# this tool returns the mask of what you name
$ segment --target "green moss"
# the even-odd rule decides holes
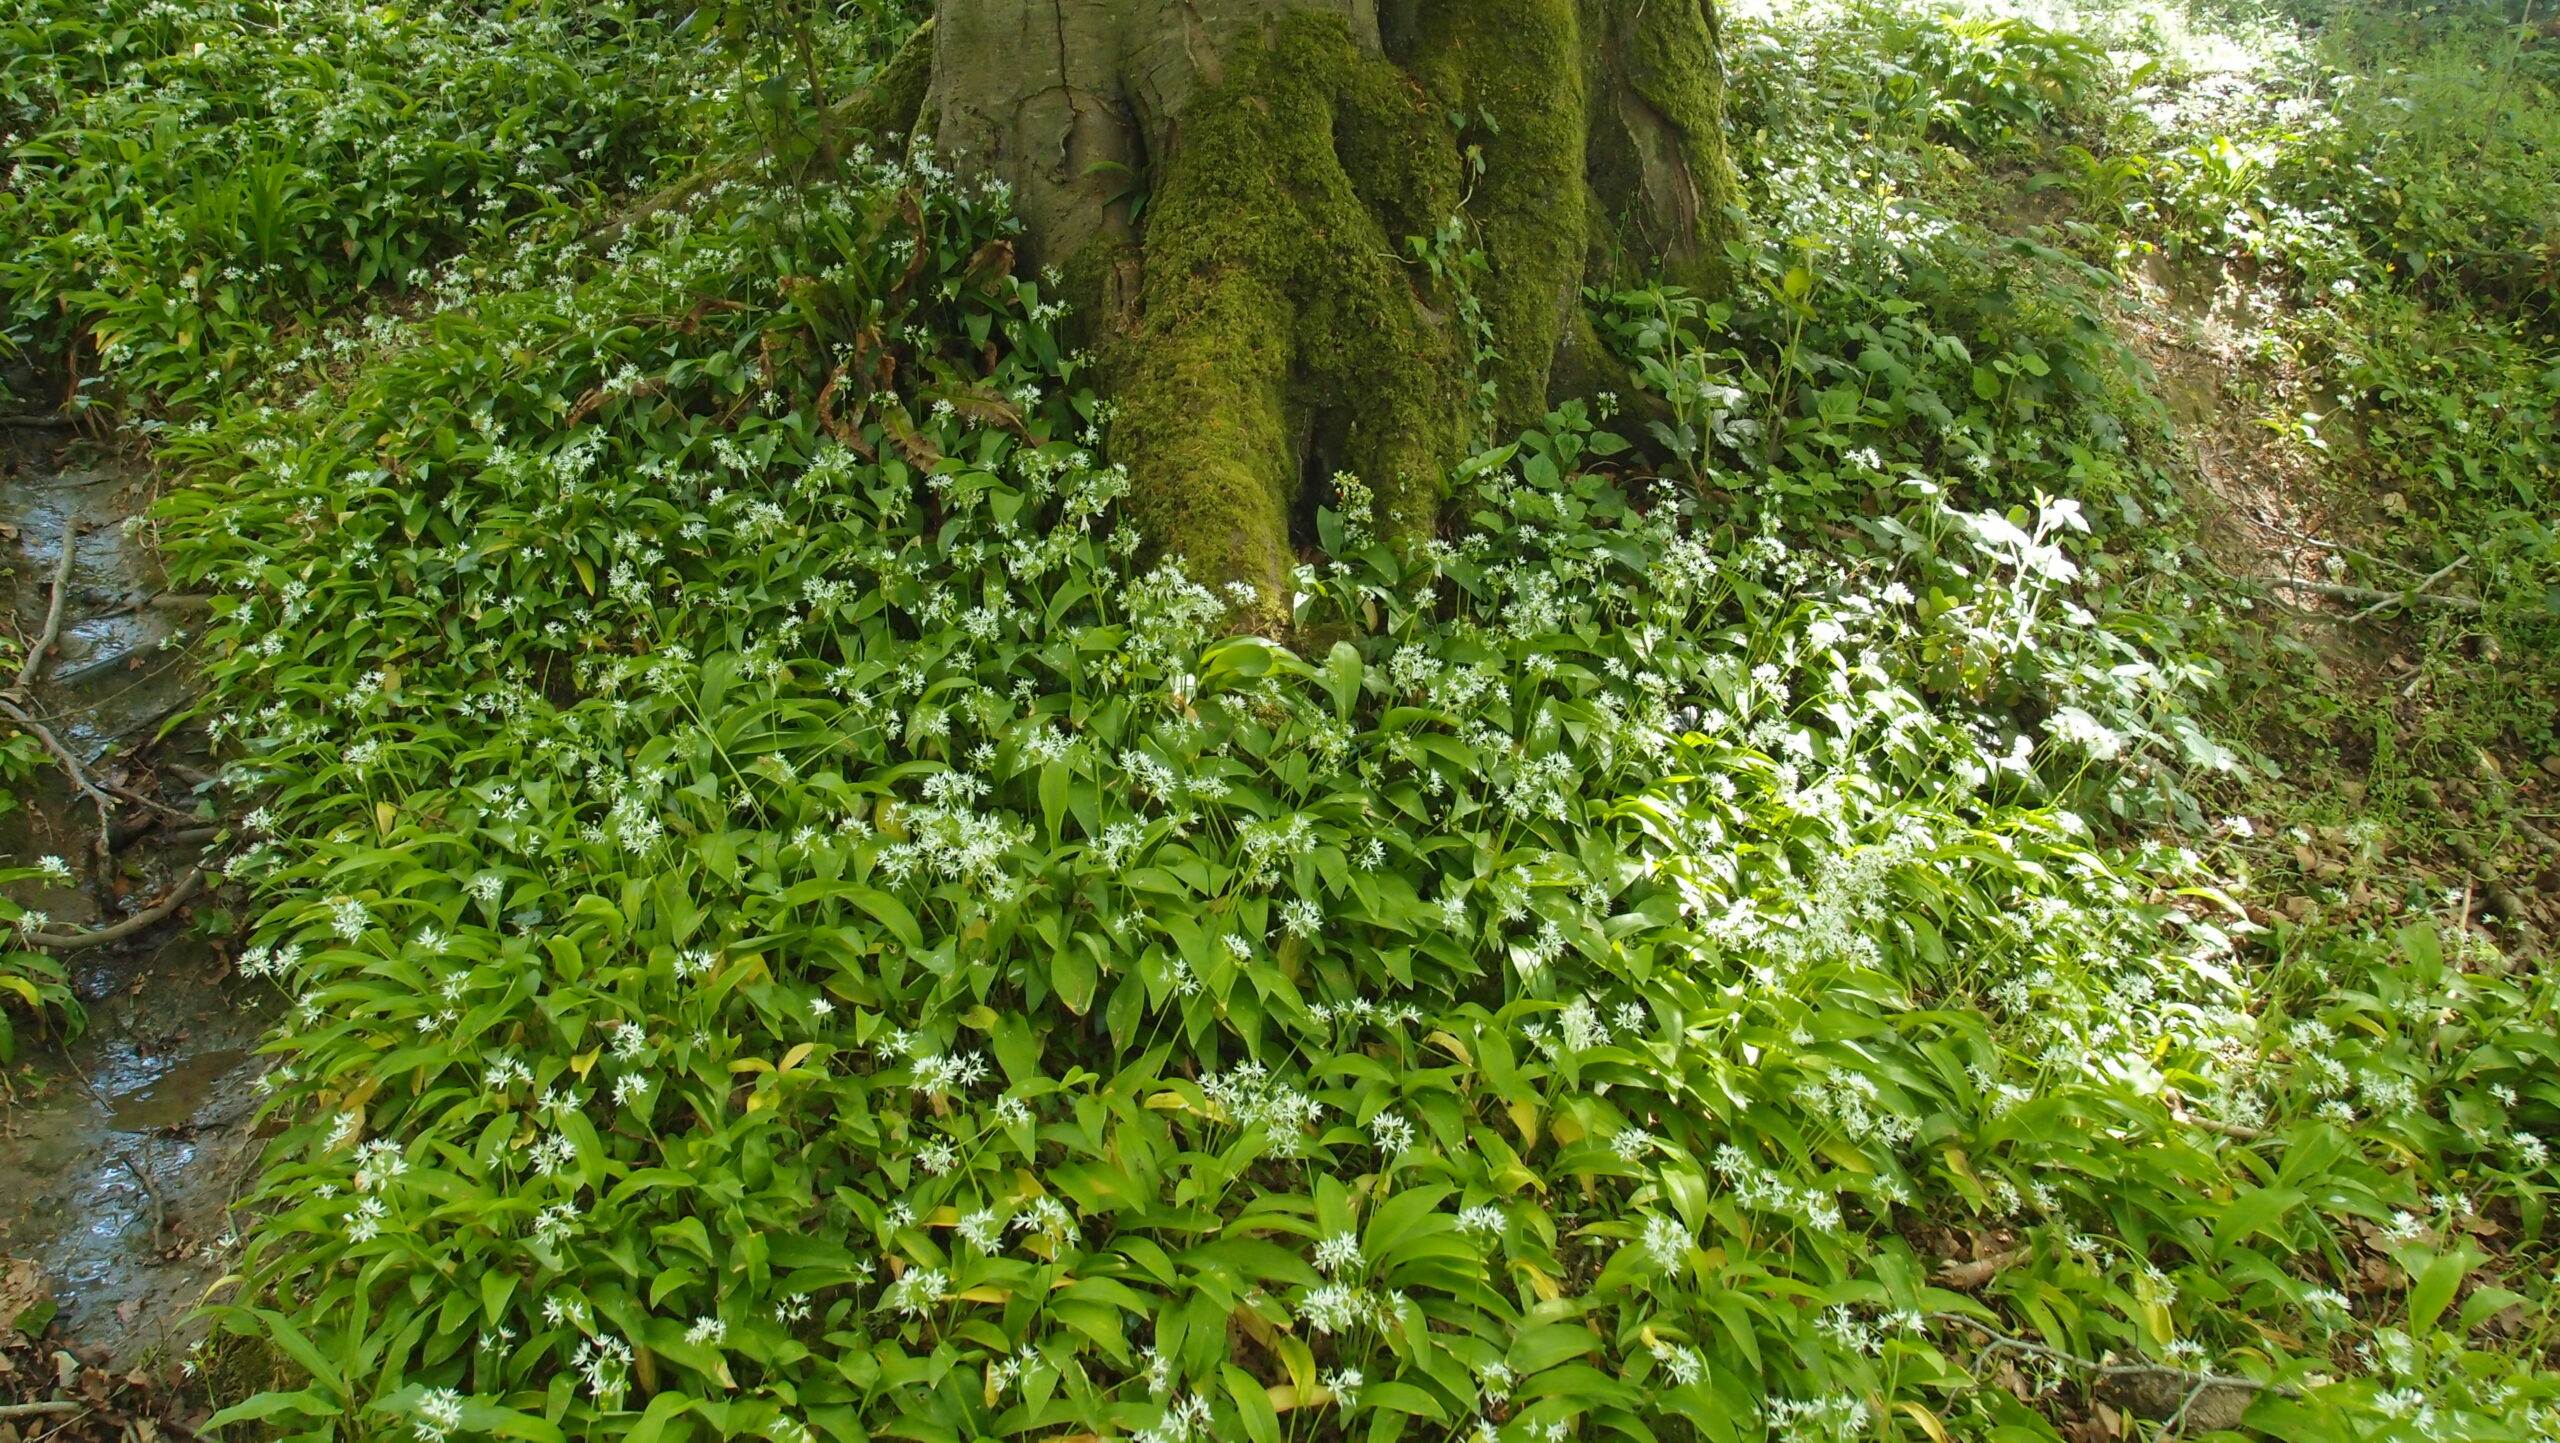
[[[1305,456],[1358,473],[1380,496],[1382,531],[1411,538],[1436,525],[1442,478],[1464,444],[1464,361],[1448,326],[1430,315],[1399,252],[1402,228],[1449,213],[1459,200],[1457,160],[1436,106],[1392,65],[1360,52],[1340,19],[1301,13],[1285,18],[1267,40],[1237,46],[1222,83],[1184,114],[1179,147],[1156,179],[1145,252],[1142,313],[1111,351],[1112,380],[1124,408],[1114,437],[1133,474],[1133,510],[1152,538],[1205,579],[1250,581],[1275,608],[1290,564],[1289,521]]]
[[[833,128],[864,133],[876,137],[909,132],[916,124],[925,104],[931,81],[935,24],[929,19],[917,28],[862,90],[833,106],[830,121]]]
[[[1111,336],[1108,378],[1124,406],[1115,438],[1135,480],[1134,512],[1156,542],[1208,579],[1245,579],[1276,600],[1290,562],[1289,521],[1304,467],[1356,471],[1380,497],[1384,532],[1410,539],[1436,525],[1440,480],[1468,438],[1468,345],[1448,315],[1454,298],[1418,291],[1420,271],[1398,259],[1405,236],[1434,233],[1462,204],[1476,223],[1492,269],[1475,290],[1492,330],[1499,427],[1534,425],[1556,393],[1626,388],[1579,306],[1579,288],[1593,263],[1633,255],[1704,291],[1723,289],[1726,209],[1736,195],[1722,136],[1722,77],[1708,13],[1698,0],[1402,0],[1382,13],[1391,48],[1412,70],[1363,54],[1340,19],[1298,12],[1227,56],[1225,80],[1183,114],[1178,145],[1154,179],[1142,277],[1125,248],[1098,245],[1066,261],[1069,296]],[[1481,146],[1485,166],[1468,192],[1460,144]]]
[[[1535,423],[1547,410],[1552,368],[1569,327],[1580,321],[1579,290],[1584,267],[1590,202],[1583,171],[1590,103],[1581,26],[1574,0],[1427,0],[1413,9],[1409,45],[1415,71],[1443,106],[1469,117],[1463,143],[1481,147],[1486,167],[1468,200],[1468,211],[1479,227],[1491,269],[1478,292],[1496,336],[1497,425],[1507,433]]]
[[[1731,280],[1724,244],[1732,231],[1727,213],[1739,203],[1739,191],[1726,146],[1724,78],[1712,6],[1704,0],[1668,0],[1640,7],[1625,30],[1622,57],[1633,89],[1677,132],[1696,193],[1694,213],[1683,218],[1687,235],[1665,237],[1660,253],[1666,278],[1710,294],[1725,292]]]

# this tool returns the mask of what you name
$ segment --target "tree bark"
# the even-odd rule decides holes
[[[1536,421],[1556,398],[1606,387],[1617,372],[1584,318],[1583,286],[1653,274],[1707,292],[1722,288],[1735,192],[1722,137],[1723,79],[1707,0],[940,0],[912,140],[958,173],[1009,185],[1032,262],[1053,267],[1118,409],[1112,446],[1132,472],[1134,512],[1154,543],[1204,581],[1246,580],[1276,609],[1300,548],[1291,531],[1348,471],[1376,494],[1380,532],[1407,542],[1434,530],[1448,467],[1470,447]]]

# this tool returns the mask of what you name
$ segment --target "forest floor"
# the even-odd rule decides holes
[[[1761,397],[1849,390],[1891,407],[1979,395],[2021,479],[2002,495],[2030,525],[2042,493],[2083,487],[2110,549],[2140,563],[2090,576],[2091,622],[2144,636],[2144,663],[2192,688],[2197,737],[2160,725],[2161,785],[2124,804],[2113,841],[2199,856],[2190,901],[2233,924],[2235,965],[2262,981],[2266,1017],[2397,1018],[2414,951],[2526,999],[2502,1015],[2548,1032],[2560,875],[2560,463],[2560,246],[2547,205],[2560,130],[2560,47],[2513,17],[2446,10],[1854,6],[1736,10],[1736,128],[1771,253],[1728,315],[1637,292],[1614,304],[1683,316],[1652,353],[1668,404],[1698,425],[1664,445],[1730,466],[1735,486],[1804,487],[1789,536],[1882,536],[1892,483],[1865,494],[1830,413],[1769,408],[1758,460],[1709,442],[1712,383],[1776,376]],[[282,1009],[278,990],[238,974],[234,889],[137,942],[68,954],[42,1020],[22,1010],[0,1118],[0,1401],[48,1409],[0,1419],[0,1443],[186,1435],[240,1395],[198,1375],[199,1305],[234,1263],[261,1142],[259,1041]],[[2234,1358],[2321,1362],[2365,1388],[2332,1434],[2266,1426],[2250,1436],[2417,1437],[2404,1394],[2482,1410],[2560,1390],[2560,1314],[2545,1207],[2560,1177],[2507,1134],[2559,1143],[2560,1086],[2525,1060],[2475,1085],[2431,1043],[2373,1020],[2374,1064],[2357,1085],[2311,1081],[2308,1045],[2261,1039],[2271,1120],[2165,1094],[2171,1115],[2258,1151],[2216,1182],[2217,1202],[2296,1187],[2283,1130],[2333,1116],[2374,1198],[2318,1233],[2285,1217],[2204,1223],[2218,1254],[2195,1275],[2334,1287],[2361,1321],[2314,1336],[2308,1308],[2213,1334]],[[21,641],[38,629],[64,534],[80,535],[60,653],[27,698],[98,775],[136,794],[105,877],[9,883],[14,904],[78,926],[164,894],[226,817],[200,724],[162,733],[199,685],[175,660],[195,617],[142,604],[165,589],[142,517],[166,482],[152,455],[169,430],[111,432],[98,408],[80,429],[10,430],[0,491]],[[2056,1368],[2004,1366],[1988,1378],[2071,1443],[2169,1436],[2164,1410]],[[1946,1289],[1972,1294],[2048,1264],[2023,1223],[1953,1207],[1901,1231]],[[1,851],[87,869],[94,819],[35,757]],[[1888,394],[1855,376],[1946,352],[1876,333],[1902,305],[1975,350],[1944,379]],[[192,359],[186,382],[135,380],[136,414],[203,415],[217,386]],[[2388,1100],[2402,1068],[2442,1087],[2404,1138]],[[239,346],[265,363],[288,350],[308,345],[307,317]],[[496,232],[456,244],[488,276],[520,262]],[[1916,234],[1943,248],[1928,265],[1877,259]],[[2462,1262],[2425,1319],[2410,1320],[2445,1257]],[[2256,1231],[2283,1265],[2228,1266]],[[2150,1319],[2123,1279],[2102,1307]],[[1878,541],[1830,558],[1854,570],[1886,550]],[[1956,474],[1953,453],[1911,453]]]

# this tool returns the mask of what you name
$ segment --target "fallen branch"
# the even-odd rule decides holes
[[[2560,839],[2541,829],[2519,816],[2514,818],[2515,824],[2521,833],[2538,846],[2555,857],[2560,857]]]
[[[2174,1087],[2164,1090],[2163,1097],[2172,1119],[2180,1124],[2245,1142],[2266,1141],[2271,1134],[2262,1129],[2195,1115],[2189,1111],[2186,1098]]]
[[[2447,849],[2459,860],[2478,882],[2488,910],[2516,926],[2529,928],[2532,924],[2527,906],[2506,884],[2498,868],[2465,837],[2454,835],[2447,838]]]
[[[63,532],[60,557],[52,581],[48,614],[41,634],[24,658],[18,676],[5,693],[12,697],[22,697],[34,680],[59,635],[69,577],[75,561],[77,529],[75,522],[66,521]]]
[[[203,868],[190,869],[159,903],[114,925],[86,932],[62,934],[31,932],[22,933],[20,940],[26,945],[52,951],[78,950],[110,943],[139,934],[165,919],[198,890],[203,880]]]
[[[2258,1142],[2267,1140],[2270,1134],[2265,1130],[2203,1117],[2198,1117],[2191,1114],[2179,1119],[2187,1125],[2242,1142]]]
[[[2379,557],[2333,541],[2303,533],[2256,516],[2247,518],[2263,528],[2297,541],[2358,560],[2380,569],[2410,569]]]
[[[2434,584],[2468,563],[2469,557],[2463,556],[2428,576],[2407,592],[2377,601],[2350,619],[2350,624],[2361,624],[2396,602],[2410,602],[2426,595]]]
[[[73,417],[49,414],[13,414],[0,417],[0,428],[15,429],[73,429],[78,423]]]
[[[167,1228],[166,1207],[156,1179],[150,1169],[148,1153],[149,1136],[146,1132],[142,1139],[142,1153],[138,1161],[133,1154],[119,1152],[114,1155],[114,1161],[131,1175],[152,1207],[152,1237],[155,1248]]]
[[[64,769],[75,786],[97,805],[103,818],[113,810],[113,801],[90,781],[84,768],[49,728],[38,722],[7,696],[0,694],[0,715],[4,715],[37,738]]]
[[[95,677],[105,675],[126,666],[142,654],[141,649],[131,649],[88,661],[67,671],[57,673],[52,680],[59,688],[75,687]]]
[[[172,819],[192,821],[199,820],[196,814],[176,808],[131,788],[110,782],[105,788],[115,795],[129,801],[134,802]]]
[[[90,1405],[78,1401],[64,1400],[60,1401],[0,1404],[0,1418],[67,1415],[82,1411]]]
[[[2049,1360],[2097,1378],[2164,1380],[2181,1386],[2185,1398],[2170,1423],[2172,1431],[2182,1422],[2191,1405],[2208,1390],[2219,1388],[2272,1393],[2285,1398],[2300,1398],[2300,1390],[2272,1381],[2186,1369],[2169,1365],[2144,1363],[2115,1364],[2099,1362],[2021,1338],[2009,1336],[1974,1318],[1955,1313],[1930,1313],[1930,1319],[1977,1331],[1991,1340],[1979,1351],[1970,1370],[1978,1377],[1989,1358],[2006,1351]]]
[[[2473,598],[2426,593],[2385,591],[2372,588],[2298,578],[2274,578],[2274,585],[2353,602],[2390,604],[2395,603],[2424,605],[2472,613],[2484,610],[2483,602]]]

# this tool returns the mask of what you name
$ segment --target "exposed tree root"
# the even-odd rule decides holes
[[[1102,380],[1121,410],[1112,445],[1132,475],[1132,513],[1155,546],[1203,581],[1250,583],[1264,624],[1278,620],[1311,509],[1334,500],[1333,477],[1348,472],[1376,499],[1379,534],[1409,544],[1438,528],[1442,478],[1471,445],[1537,422],[1557,396],[1626,386],[1582,312],[1582,287],[1653,274],[1707,291],[1723,287],[1735,186],[1724,155],[1722,79],[1710,10],[1699,0],[1238,0],[1215,8],[1171,0],[1084,7],[1047,0],[943,0],[932,81],[917,133],[961,173],[997,177],[1011,186],[1032,264],[1054,266],[1100,357]]]
[[[190,869],[158,903],[118,923],[91,931],[76,933],[25,932],[19,939],[27,945],[51,951],[80,950],[119,941],[140,934],[167,918],[199,889],[205,876],[201,867]]]

